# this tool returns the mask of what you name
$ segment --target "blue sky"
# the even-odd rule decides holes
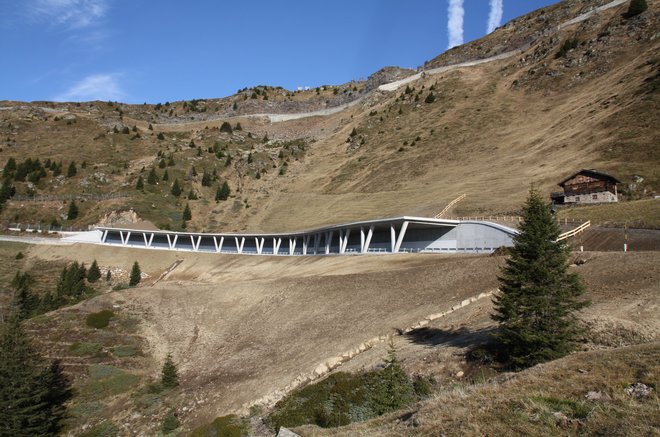
[[[54,100],[63,101],[114,100],[132,103],[153,103],[186,99],[224,97],[241,88],[262,84],[294,89],[298,86],[337,84],[366,77],[384,66],[393,65],[415,67],[443,52],[450,46],[482,37],[492,28],[530,11],[557,2],[553,0],[413,0],[405,2],[390,0],[336,0],[329,2],[294,0],[265,1],[157,0],[0,0],[0,49],[6,62],[0,70],[0,100]]]

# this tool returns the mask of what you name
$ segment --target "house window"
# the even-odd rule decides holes
[[[597,200],[598,197],[597,194],[593,194],[592,196],[592,200]]]

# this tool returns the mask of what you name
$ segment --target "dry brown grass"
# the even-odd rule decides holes
[[[563,218],[577,219],[582,221],[591,220],[592,225],[624,227],[622,226],[626,225],[631,228],[660,229],[660,200],[654,199],[643,199],[645,200],[626,201],[613,204],[590,205],[568,208],[563,208],[558,211],[558,217]]]

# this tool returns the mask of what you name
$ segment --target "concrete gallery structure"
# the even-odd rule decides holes
[[[78,236],[76,240],[108,245],[150,249],[261,255],[333,255],[379,253],[489,253],[502,246],[512,246],[516,230],[494,223],[483,221],[465,221],[404,216],[395,218],[355,222],[290,233],[191,233],[98,227],[94,231]]]

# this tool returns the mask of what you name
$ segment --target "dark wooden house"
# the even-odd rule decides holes
[[[583,169],[560,181],[559,186],[563,187],[563,192],[555,193],[551,195],[554,204],[581,204],[618,202],[617,184],[621,181],[610,175],[591,169]]]

